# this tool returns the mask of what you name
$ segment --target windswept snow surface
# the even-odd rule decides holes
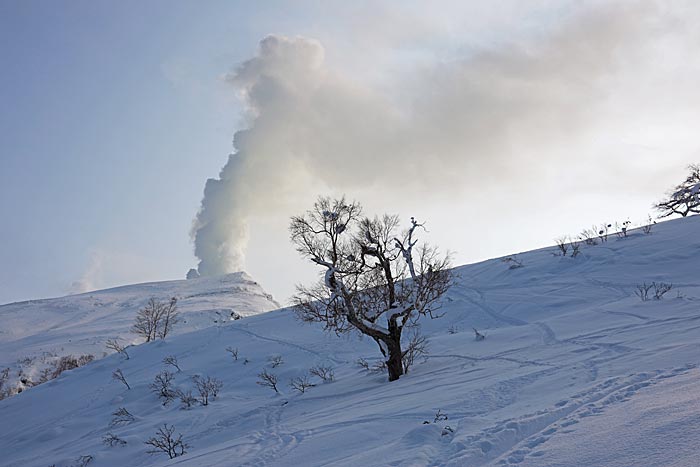
[[[584,247],[577,258],[553,256],[554,247],[518,255],[524,266],[514,270],[498,259],[455,269],[460,278],[444,302],[444,318],[423,321],[423,333],[429,337],[430,355],[399,380],[388,384],[385,375],[365,371],[355,363],[360,356],[375,362],[379,354],[372,340],[326,334],[317,326],[299,324],[290,310],[280,310],[134,347],[130,361],[114,354],[0,403],[0,466],[74,466],[81,456],[94,456],[90,466],[176,465],[181,466],[462,466],[581,467],[698,466],[696,449],[700,442],[700,371],[697,366],[700,345],[700,216],[658,224],[650,236],[634,230],[628,238],[610,237],[608,243]],[[192,374],[211,375],[225,384],[218,398],[208,405],[184,410],[177,401],[163,406],[148,387],[168,354],[177,356],[183,371],[175,374],[175,387],[190,389]],[[163,454],[149,455],[143,442],[165,423],[172,424],[190,446],[186,455],[170,460]],[[319,362],[334,366],[336,381],[325,384],[313,378],[317,385],[301,395],[289,389],[288,382]],[[669,282],[675,287],[660,300],[641,301],[634,292],[638,283]],[[255,383],[263,368],[279,377],[280,395]],[[111,413],[124,406],[136,417],[132,423],[110,426]],[[100,440],[109,432],[126,440],[126,446],[108,448]],[[111,379],[112,371],[121,368],[132,390]],[[284,363],[272,369],[268,358],[281,354]],[[486,340],[475,342],[472,326],[486,334]],[[240,349],[237,362],[224,350],[229,346]],[[449,418],[432,423],[439,408]]]
[[[106,351],[105,343],[107,339],[119,338],[124,345],[142,342],[142,338],[130,332],[137,312],[151,297],[166,302],[172,297],[177,297],[181,320],[174,328],[173,335],[230,322],[232,312],[240,316],[248,316],[279,308],[278,304],[247,273],[239,272],[224,276],[131,285],[58,298],[26,301],[0,306],[0,370],[7,367],[12,368],[10,384],[18,384],[18,370],[34,381],[38,381],[38,372],[61,356],[89,354],[101,359]]]

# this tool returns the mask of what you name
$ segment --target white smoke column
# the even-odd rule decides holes
[[[373,87],[333,72],[324,63],[324,49],[317,40],[269,36],[262,41],[257,55],[241,65],[228,79],[244,99],[249,128],[235,134],[233,153],[217,178],[208,180],[192,233],[202,276],[238,271],[244,267],[249,220],[258,213],[281,213],[287,200],[303,192],[320,193],[324,185],[342,191],[377,187],[380,193],[400,192],[403,197],[423,196],[438,187],[471,192],[509,180],[526,179],[552,170],[553,159],[537,151],[558,144],[569,151],[597,119],[599,107],[609,97],[605,81],[618,73],[620,60],[654,63],[641,52],[651,36],[645,9],[624,6],[591,10],[562,22],[557,30],[529,41],[471,53],[468,58],[421,68],[387,90]],[[566,170],[574,170],[574,157],[569,155]]]

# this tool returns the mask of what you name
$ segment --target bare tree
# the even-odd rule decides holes
[[[159,398],[163,400],[163,405],[166,405],[176,397],[176,393],[172,386],[172,382],[174,378],[174,373],[164,370],[156,375],[150,386],[151,390],[158,395]]]
[[[238,360],[238,356],[239,352],[238,348],[233,348],[229,346],[225,350],[231,354],[233,359],[236,361]]]
[[[311,287],[298,286],[294,299],[297,316],[303,321],[322,323],[327,330],[341,333],[354,329],[373,338],[386,360],[390,381],[396,380],[403,374],[401,336],[404,326],[416,321],[423,316],[436,317],[440,297],[447,291],[452,281],[448,256],[441,257],[436,248],[424,244],[419,246],[415,236],[424,226],[412,217],[410,227],[402,234],[398,234],[399,220],[397,216],[386,215],[372,219],[361,217],[361,206],[356,203],[347,203],[344,198],[332,200],[322,197],[315,203],[314,208],[303,215],[292,218],[290,228],[291,239],[300,254],[325,270],[324,280]]]
[[[179,367],[179,363],[176,356],[172,355],[170,355],[165,357],[162,361],[164,364],[172,366],[177,369],[177,372],[181,372],[181,368]]]
[[[273,355],[269,357],[268,358],[268,362],[271,367],[271,368],[275,368],[280,365],[284,363],[281,355]]]
[[[318,365],[313,367],[309,370],[310,374],[318,377],[322,379],[324,383],[332,382],[334,379],[334,371],[332,367],[324,365]]]
[[[104,445],[112,447],[117,446],[123,446],[127,444],[127,443],[128,442],[123,439],[112,433],[107,433],[102,439]]]
[[[165,339],[172,329],[179,321],[179,313],[177,310],[177,299],[173,296],[168,303],[163,305],[163,310],[161,319],[157,327],[157,334],[160,339]]]
[[[180,400],[184,409],[188,409],[199,401],[193,395],[191,390],[186,390],[186,391],[178,389],[176,393]]]
[[[200,397],[199,400],[203,406],[207,406],[211,397],[212,400],[217,397],[219,392],[223,387],[223,383],[219,380],[208,376],[203,377],[196,375],[191,378]]]
[[[653,282],[652,284],[654,288],[654,299],[659,300],[669,291],[673,288],[672,284],[660,282],[660,283]]]
[[[675,186],[670,192],[665,199],[654,205],[654,208],[660,212],[660,217],[667,217],[673,214],[679,214],[684,218],[690,213],[700,213],[700,164],[692,164],[687,167],[689,174],[683,182]]]
[[[179,315],[177,311],[177,299],[173,297],[168,303],[162,302],[154,298],[150,298],[146,306],[138,311],[132,331],[146,339],[146,343],[159,338],[164,339],[171,332],[173,327],[179,320]]]
[[[256,384],[273,389],[276,393],[280,393],[277,387],[278,379],[276,375],[268,372],[264,368],[263,371],[257,375],[259,379]]]
[[[646,282],[642,284],[638,284],[636,287],[635,294],[636,295],[642,300],[640,301],[646,301],[649,299],[648,295],[653,286],[653,282],[652,284],[647,284]]]
[[[130,423],[136,419],[125,407],[121,407],[112,413],[113,417],[111,424],[113,426]]]
[[[126,352],[126,347],[121,344],[117,338],[112,339],[107,339],[106,344],[107,349],[113,350],[116,352],[121,354],[125,356],[127,361],[130,357],[127,351]]]
[[[175,427],[165,424],[158,429],[155,436],[148,439],[144,444],[152,446],[152,450],[146,451],[150,454],[155,454],[162,452],[168,454],[169,458],[172,459],[184,455],[189,447],[182,439],[182,434],[174,435]]]
[[[316,385],[309,381],[309,377],[305,374],[300,377],[295,377],[290,380],[290,387],[294,390],[304,394],[306,390],[311,387],[313,387]]]
[[[124,375],[120,369],[116,369],[112,374],[112,378],[124,384],[127,388],[129,390],[131,389]]]

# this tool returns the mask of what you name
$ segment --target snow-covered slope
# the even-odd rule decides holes
[[[138,284],[51,299],[25,301],[0,306],[0,369],[11,368],[9,385],[18,385],[19,373],[35,382],[40,370],[65,355],[92,355],[99,359],[106,353],[105,340],[117,337],[125,344],[141,342],[141,338],[130,332],[136,313],[151,298],[168,302],[171,297],[177,297],[182,320],[174,329],[173,333],[178,334],[230,322],[232,312],[240,316],[248,316],[278,308],[278,304],[246,273],[240,272],[218,277]]]
[[[325,334],[316,326],[298,324],[290,310],[278,310],[133,348],[129,361],[116,354],[64,374],[55,380],[0,402],[0,466],[76,466],[80,456],[92,456],[91,466],[177,465],[182,466],[386,466],[505,466],[538,467],[697,466],[696,446],[700,443],[700,372],[696,365],[700,351],[700,220],[699,216],[656,225],[651,236],[635,231],[630,237],[584,248],[577,258],[552,256],[553,248],[519,254],[524,266],[514,270],[498,259],[456,268],[460,277],[445,301],[443,319],[423,321],[423,333],[429,337],[430,355],[397,382],[387,383],[385,375],[364,370],[355,363],[360,356],[374,362],[379,354],[372,340]],[[176,400],[164,407],[149,387],[167,355],[176,355],[183,371],[175,374],[174,386],[188,390],[193,374],[208,375],[222,380],[223,390],[212,404],[184,410]],[[164,455],[149,455],[143,442],[165,423],[173,425],[190,447],[184,456],[170,460]],[[290,389],[287,383],[320,362],[335,367],[335,382],[317,384],[302,395]],[[641,301],[634,293],[638,283],[669,282],[675,287],[660,300]],[[279,377],[280,395],[256,383],[263,368]],[[135,416],[133,422],[111,426],[112,413],[122,406]],[[106,447],[101,439],[109,432],[127,441],[125,446]],[[121,369],[132,389],[110,378],[116,368]],[[475,342],[472,326],[487,334],[486,340]],[[240,349],[237,362],[225,350],[228,346]],[[269,358],[282,355],[283,363],[272,369]],[[438,409],[448,417],[436,421]]]

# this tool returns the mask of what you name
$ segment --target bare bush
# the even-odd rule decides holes
[[[110,424],[111,426],[115,426],[123,424],[127,424],[134,421],[135,417],[124,407],[121,407],[112,413],[113,418]]]
[[[120,369],[116,369],[112,374],[112,378],[122,383],[126,386],[129,391],[131,388],[126,379],[123,373]]]
[[[271,368],[275,368],[280,365],[284,363],[281,355],[273,355],[268,358],[268,362]]]
[[[435,415],[433,424],[434,423],[438,423],[439,421],[443,421],[448,420],[448,415],[443,413],[442,412],[439,408]]]
[[[590,246],[594,246],[598,244],[597,239],[596,241],[597,234],[595,229],[584,229],[579,236],[579,239],[583,241],[586,245]]]
[[[181,390],[176,390],[176,394],[182,404],[182,408],[186,409],[190,408],[198,402],[197,398],[192,395],[192,390]]]
[[[365,358],[361,357],[356,360],[356,363],[362,368],[369,371],[370,367],[369,363]]]
[[[127,441],[123,439],[112,433],[107,433],[102,439],[103,444],[110,447],[119,446],[123,446],[127,444]]]
[[[513,255],[511,256],[505,257],[501,259],[501,261],[509,265],[509,269],[515,269],[523,267],[523,262],[517,258],[517,255]]]
[[[73,465],[73,467],[85,467],[89,464],[95,459],[92,455],[81,455],[83,456],[78,457]]]
[[[227,347],[225,351],[229,352],[234,360],[235,361],[237,361],[239,352],[238,348]]]
[[[166,453],[169,457],[171,459],[184,455],[189,447],[182,439],[182,434],[174,435],[175,427],[165,424],[158,429],[155,436],[148,439],[144,444],[152,446],[152,450],[146,451],[150,454],[156,454],[161,452]]]
[[[646,223],[642,226],[642,230],[644,234],[648,235],[651,234],[653,225],[656,223],[649,214],[648,218]]]
[[[264,387],[268,387],[272,389],[277,393],[280,393],[277,387],[278,379],[276,375],[268,372],[264,368],[261,373],[258,374],[258,381],[255,383]]]
[[[575,258],[579,255],[580,251],[580,246],[581,246],[580,242],[571,239],[569,245],[569,246],[571,250],[571,258]]]
[[[315,386],[315,384],[311,383],[307,374],[302,376],[293,378],[290,381],[290,387],[294,390],[304,394],[307,389]]]
[[[107,349],[112,350],[123,355],[127,361],[130,357],[126,349],[126,347],[121,344],[115,337],[114,339],[107,339],[106,344]]]
[[[81,367],[94,360],[94,355],[81,355],[77,357],[70,355],[60,357],[54,364],[54,368],[50,379],[54,379],[61,375],[65,371],[66,371]]]
[[[181,368],[179,367],[179,363],[177,357],[173,355],[170,355],[165,357],[162,361],[165,365],[169,365],[174,367],[175,369],[176,367],[177,372],[181,372]]]
[[[210,399],[214,400],[218,395],[219,391],[223,388],[223,384],[220,380],[208,376],[204,377],[198,375],[194,375],[192,380],[199,395],[199,401],[203,406],[207,406]]]
[[[478,341],[482,341],[484,340],[486,336],[478,331],[476,328],[473,328],[475,335],[475,340]]]
[[[660,282],[660,283],[653,282],[652,284],[654,288],[654,300],[660,300],[668,292],[673,288],[672,284]]]
[[[568,251],[569,246],[568,241],[568,237],[563,236],[565,237],[560,237],[556,239],[555,238],[555,243],[559,251],[556,255],[561,256],[566,256]]]
[[[598,237],[602,244],[608,241],[609,229],[613,225],[606,223],[604,223],[599,227],[597,231],[598,233]]]
[[[179,321],[179,314],[177,310],[177,300],[174,296],[169,302],[162,302],[153,298],[149,299],[147,305],[138,311],[134,324],[132,327],[132,331],[145,338],[147,343],[158,338],[165,339],[172,330],[173,326]]]
[[[154,380],[150,385],[152,392],[156,393],[159,398],[163,400],[163,405],[166,405],[176,397],[176,393],[172,386],[172,382],[174,378],[174,374],[166,370],[163,370],[155,376]]]
[[[313,367],[309,370],[310,374],[318,377],[322,379],[324,383],[328,383],[334,381],[334,370],[331,366],[318,365]]]
[[[649,292],[652,288],[654,283],[650,284],[642,283],[644,284],[639,284],[636,286],[635,295],[636,295],[643,301],[647,301],[649,298]]]
[[[404,372],[406,375],[409,369],[414,363],[416,359],[427,355],[428,351],[428,345],[427,338],[419,333],[417,330],[414,330],[409,337],[408,341],[405,346],[402,357],[402,361]]]

